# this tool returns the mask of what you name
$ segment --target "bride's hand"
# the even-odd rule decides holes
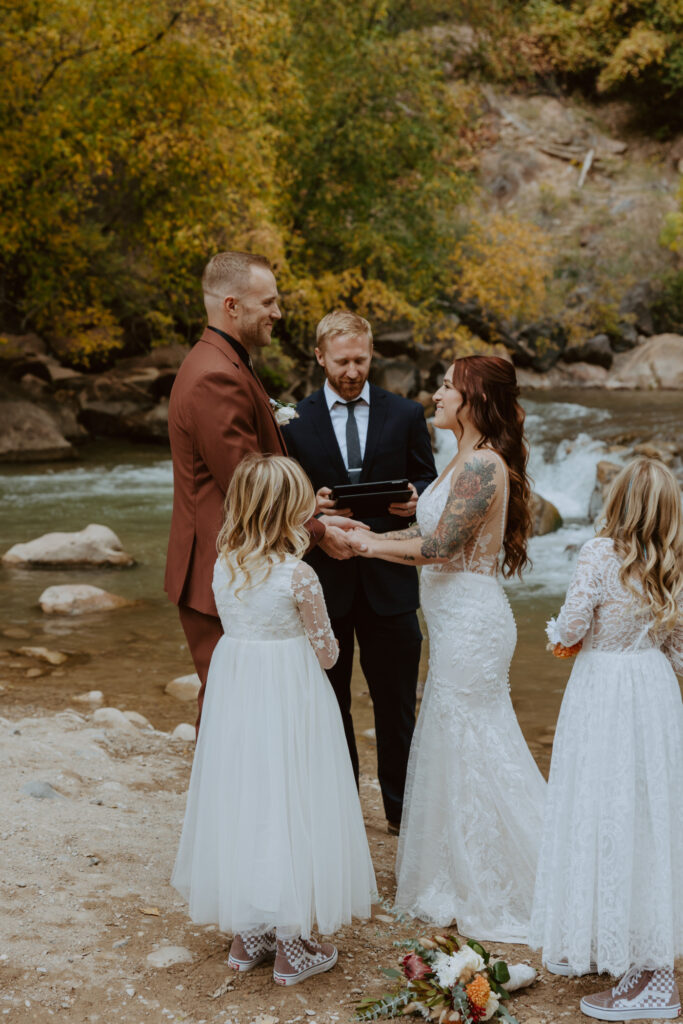
[[[372,540],[377,536],[367,530],[354,529],[346,532],[345,538],[357,555],[364,557],[374,557]]]

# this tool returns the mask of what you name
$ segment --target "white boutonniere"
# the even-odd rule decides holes
[[[298,414],[294,403],[284,404],[272,398],[270,400],[276,421],[281,427],[293,419],[298,418]]]

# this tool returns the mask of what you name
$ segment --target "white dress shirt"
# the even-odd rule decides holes
[[[348,413],[346,408],[347,402],[337,394],[326,379],[324,386],[324,393],[327,403],[336,439],[345,465],[348,470],[346,435],[346,428]],[[368,430],[370,399],[370,387],[368,381],[366,381],[355,405],[354,414],[358,430],[362,458],[364,458]]]

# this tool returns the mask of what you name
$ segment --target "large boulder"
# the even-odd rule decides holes
[[[562,354],[562,360],[566,363],[574,363],[583,362],[604,367],[609,369],[613,361],[613,354],[609,338],[606,334],[598,334],[577,345],[566,346]]]
[[[683,389],[683,336],[674,334],[663,334],[651,338],[645,343],[621,358],[617,369],[610,381],[611,387],[642,389]]]
[[[55,419],[45,410],[28,401],[0,400],[0,462],[17,462],[70,459],[76,456],[72,446],[63,435]]]
[[[135,603],[120,596],[108,592],[100,588],[84,584],[66,584],[47,587],[40,596],[39,603],[42,611],[47,614],[76,615],[113,610],[123,607],[130,606]]]
[[[91,523],[83,531],[72,533],[49,533],[26,543],[15,544],[2,556],[2,563],[6,566],[36,567],[53,566],[67,567],[98,566],[130,566],[134,564],[134,559],[124,551],[121,542],[114,532],[106,526]]]

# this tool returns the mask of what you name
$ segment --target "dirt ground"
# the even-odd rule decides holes
[[[59,1018],[72,1024],[154,1024],[173,1021],[188,1024],[332,1024],[351,1020],[359,998],[391,989],[379,968],[396,965],[394,941],[429,930],[396,922],[382,907],[376,907],[371,920],[348,927],[334,937],[341,951],[336,969],[287,990],[275,985],[267,965],[238,976],[225,966],[230,939],[212,927],[194,927],[180,898],[169,884],[182,818],[194,746],[149,729],[103,729],[81,708],[24,717],[16,704],[0,720],[0,864],[0,1019],[16,1024]],[[596,988],[596,978],[570,981],[552,977],[541,969],[536,984],[513,997],[509,1006],[522,1024],[585,1020],[577,1009],[580,995]],[[375,773],[374,739],[361,735],[362,802],[380,892],[391,901],[393,894],[396,839],[387,835]],[[155,968],[147,956],[166,947],[184,947],[188,961]],[[539,958],[525,947],[488,945],[511,961],[528,960],[540,969]],[[30,795],[44,782],[54,789],[45,796]]]

